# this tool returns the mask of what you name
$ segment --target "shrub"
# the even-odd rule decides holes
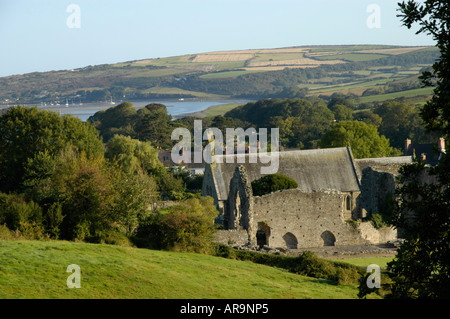
[[[373,214],[371,214],[370,219],[371,222],[373,226],[377,229],[379,229],[386,225],[381,214],[377,213]]]
[[[214,251],[215,256],[234,259],[243,260],[278,268],[285,269],[290,272],[311,277],[329,280],[337,284],[356,284],[363,273],[355,266],[343,263],[329,261],[319,258],[310,251],[303,252],[302,255],[296,257],[270,254],[244,250],[236,250],[225,245],[220,244],[216,244]]]
[[[209,252],[211,248],[211,244],[212,236],[215,230],[214,221],[218,213],[214,205],[211,197],[205,197],[201,198],[191,198],[180,202],[175,205],[151,214],[141,222],[133,239],[134,243],[139,247],[145,247],[155,249],[164,249],[182,251]]]
[[[32,201],[27,202],[22,195],[8,194],[0,193],[0,224],[5,224],[9,229],[14,230],[19,229],[21,223],[30,222],[40,224],[42,223],[42,209],[39,205]]]
[[[9,229],[6,225],[1,225],[0,223],[0,240],[5,240],[20,239],[22,238],[21,234],[19,230],[13,231]]]
[[[251,183],[254,196],[260,196],[279,190],[297,188],[298,186],[297,182],[291,178],[281,174],[275,173],[277,174],[273,174],[267,175],[261,178],[256,180]]]
[[[45,232],[43,225],[35,222],[20,222],[20,224],[18,230],[19,230],[22,237],[26,239],[33,240],[49,239],[49,237]]]

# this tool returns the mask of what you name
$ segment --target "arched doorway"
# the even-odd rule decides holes
[[[326,231],[321,234],[321,237],[323,241],[323,246],[335,246],[336,239],[334,235],[329,231]]]
[[[258,229],[256,235],[257,244],[260,248],[264,246],[265,245],[269,246],[270,228],[266,223],[262,222],[258,222]]]
[[[296,237],[292,233],[288,232],[283,237],[284,240],[287,248],[290,249],[297,249],[298,245],[298,242]]]

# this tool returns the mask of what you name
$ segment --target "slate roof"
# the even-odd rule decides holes
[[[346,147],[337,148],[306,150],[302,150],[279,152],[279,166],[278,173],[285,175],[295,180],[298,184],[298,188],[306,192],[311,192],[321,190],[335,190],[347,192],[360,190],[358,177],[354,161],[350,149]],[[218,196],[218,200],[226,200],[228,197],[229,185],[234,173],[236,166],[241,165],[245,166],[250,182],[263,176],[260,168],[271,164],[259,163],[249,163],[249,154],[245,154],[245,163],[237,163],[236,158],[237,155],[216,155],[215,158],[222,157],[223,163],[208,164],[212,171],[215,181],[216,189]],[[234,157],[234,163],[227,163],[227,157]]]

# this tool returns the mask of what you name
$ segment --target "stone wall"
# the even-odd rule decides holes
[[[395,241],[397,238],[397,230],[392,227],[383,227],[379,229],[374,228],[370,222],[365,222],[358,225],[358,230],[360,234],[363,239],[367,240],[373,244],[378,244],[385,243],[389,241]]]
[[[266,233],[266,246],[288,248],[293,249],[297,248],[320,247],[326,245],[343,245],[364,244],[368,243],[352,225],[345,220],[345,199],[349,194],[336,191],[321,191],[309,193],[296,189],[276,192],[259,197],[254,197],[253,213],[254,231],[251,236],[256,243],[256,235],[257,231]]]
[[[386,209],[387,205],[387,198],[393,198],[395,190],[395,175],[389,172],[383,172],[377,171],[369,167],[362,170],[360,203],[362,212],[361,218],[365,218],[367,215],[379,213]]]
[[[248,234],[246,230],[217,230],[215,234],[214,235],[214,242],[229,245],[245,246],[248,242]]]
[[[215,241],[227,244],[242,245],[246,244],[281,248],[296,249],[329,246],[339,246],[369,244],[377,244],[397,239],[397,232],[390,228],[376,229],[368,222],[357,221],[363,216],[361,212],[366,210],[375,213],[382,209],[387,196],[393,194],[395,187],[395,180],[392,172],[378,172],[369,167],[363,169],[361,176],[361,192],[352,191],[344,192],[334,190],[306,191],[299,189],[282,190],[261,196],[253,196],[249,179],[244,166],[237,166],[230,182],[228,197],[224,204],[223,216],[224,226],[227,231],[221,231]]]

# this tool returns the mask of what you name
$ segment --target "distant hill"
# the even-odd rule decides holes
[[[430,91],[420,91],[420,84],[417,78],[421,71],[429,67],[439,55],[439,51],[433,47],[411,47],[376,45],[353,45],[351,46],[316,46],[234,51],[211,52],[163,58],[157,58],[91,66],[76,69],[45,72],[37,72],[0,78],[0,105],[35,103],[55,103],[63,104],[67,101],[75,103],[147,99],[186,99],[190,98],[205,99],[250,98],[254,99],[269,98],[302,97],[306,95],[317,95],[328,96],[334,93],[355,94],[372,102],[389,98],[386,94],[408,91],[408,97],[428,95]]]

